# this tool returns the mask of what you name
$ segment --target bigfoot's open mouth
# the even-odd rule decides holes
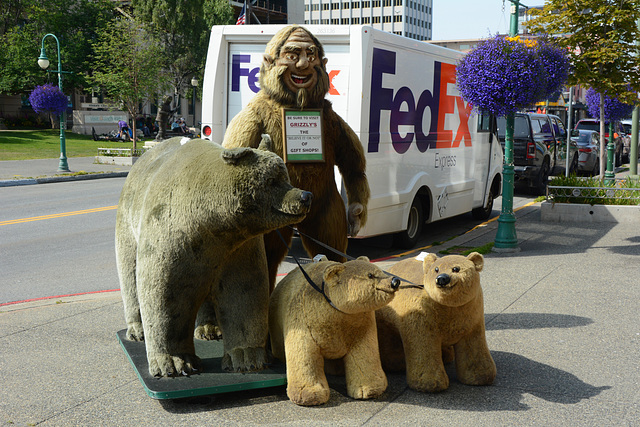
[[[303,85],[311,79],[311,75],[305,76],[293,75],[292,73],[291,77],[294,83],[298,85]]]

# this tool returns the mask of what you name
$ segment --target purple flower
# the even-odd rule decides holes
[[[559,50],[548,44],[540,44],[529,40],[521,41],[517,38],[505,38],[497,36],[482,42],[462,59],[457,68],[457,84],[463,98],[473,104],[475,108],[485,110],[500,116],[511,113],[546,98],[564,84],[568,71],[568,63]]]
[[[605,120],[618,120],[626,118],[630,116],[633,109],[632,105],[622,103],[617,99],[608,97],[605,91],[604,102],[604,112]],[[585,97],[589,113],[594,118],[599,119],[600,113],[600,93],[596,92],[593,88],[589,88],[586,93]]]
[[[31,93],[29,97],[29,101],[32,107],[37,113],[44,112],[49,112],[55,114],[60,114],[66,110],[68,103],[67,97],[62,93],[58,87],[50,84],[44,84],[46,85],[37,86]]]
[[[545,41],[538,42],[537,54],[542,62],[547,74],[547,84],[545,92],[544,99],[552,98],[550,96],[561,90],[567,80],[569,72],[569,61],[564,51],[550,43]]]

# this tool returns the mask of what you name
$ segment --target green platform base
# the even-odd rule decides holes
[[[198,396],[233,392],[237,391],[281,386],[286,384],[286,369],[283,363],[274,364],[259,372],[243,373],[231,373],[221,370],[221,361],[223,354],[223,341],[210,341],[194,340],[196,353],[202,360],[203,372],[196,375],[165,378],[152,377],[149,373],[144,342],[129,341],[126,337],[126,330],[117,331],[117,337],[124,351],[131,363],[147,394],[154,399],[174,399]]]

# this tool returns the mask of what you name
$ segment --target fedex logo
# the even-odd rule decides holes
[[[255,93],[259,92],[260,88],[258,85],[260,66],[254,67],[250,67],[251,55],[247,54],[232,54],[231,75],[231,92],[240,92],[241,78],[246,77],[249,89]],[[329,95],[340,95],[340,94],[333,84],[333,80],[340,72],[340,70],[328,70],[330,85]]]
[[[371,96],[369,124],[370,128],[368,147],[368,152],[378,152],[379,148],[382,111],[389,111],[389,130],[394,150],[400,154],[405,153],[415,139],[418,151],[424,152],[430,148],[450,148],[459,147],[462,141],[466,147],[472,145],[468,122],[473,107],[469,104],[465,104],[461,97],[448,95],[447,90],[448,84],[456,84],[455,65],[434,61],[432,91],[425,89],[419,96],[417,101],[411,89],[405,86],[399,88],[395,93],[393,88],[383,87],[383,76],[396,74],[396,52],[374,48],[372,62]],[[459,124],[454,136],[453,129],[445,129],[446,115],[455,114],[456,106],[459,119]],[[430,116],[430,124],[428,129],[423,128],[423,118],[428,108]],[[399,131],[400,127],[413,129],[403,136]]]

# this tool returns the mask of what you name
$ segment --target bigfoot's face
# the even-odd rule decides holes
[[[295,94],[301,89],[308,90],[316,86],[318,82],[318,76],[316,68],[322,65],[322,60],[318,54],[318,48],[306,31],[299,29],[293,32],[282,47],[279,56],[275,62],[277,66],[285,66],[287,67],[282,76],[282,83]]]

